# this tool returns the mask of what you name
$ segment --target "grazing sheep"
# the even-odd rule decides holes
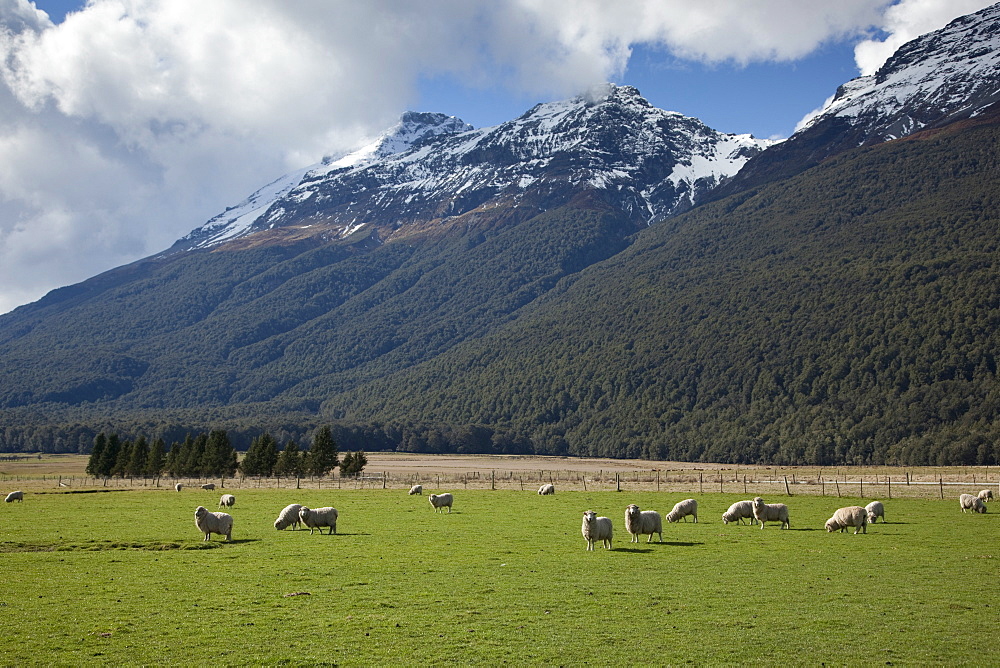
[[[231,537],[233,522],[232,516],[226,513],[214,512],[208,511],[204,506],[198,506],[195,512],[195,523],[197,527],[205,536],[204,541],[209,541],[212,533],[225,535],[225,540],[230,541]]]
[[[744,500],[733,503],[726,512],[721,515],[725,525],[731,522],[738,522],[743,525],[743,519],[750,519],[753,526],[756,522],[753,512],[753,504],[752,500]]]
[[[993,495],[992,490],[985,489],[978,492],[978,497],[985,503],[987,503],[993,499]]]
[[[223,494],[220,498],[219,507],[232,507],[235,503],[235,496],[231,494]]]
[[[315,509],[311,509],[303,505],[299,511],[299,518],[302,524],[310,528],[310,534],[312,534],[314,529],[318,529],[320,534],[322,534],[322,527],[326,526],[330,527],[329,534],[336,533],[336,526],[338,515],[338,511],[332,507],[326,507]]]
[[[183,486],[181,483],[176,483],[174,486],[175,491],[179,492],[182,490]]]
[[[422,485],[417,484],[412,486],[409,491],[409,495],[422,495]]]
[[[14,501],[23,502],[23,491],[18,490],[10,493],[6,496],[5,502],[10,503]]]
[[[554,485],[550,484],[544,484],[539,488],[538,493],[540,495],[551,495],[555,494],[555,490]]]
[[[625,515],[625,522],[626,530],[632,537],[630,542],[638,543],[640,535],[648,534],[649,536],[647,543],[651,542],[653,533],[659,534],[659,542],[662,542],[662,521],[659,513],[651,510],[641,511],[639,507],[635,504],[631,504],[626,508]]]
[[[987,512],[986,505],[980,497],[969,494],[962,494],[960,497],[960,504],[963,514],[968,509],[972,510],[975,513],[980,513],[984,514]]]
[[[211,491],[215,489],[215,487],[214,483],[207,483],[207,484],[200,485],[203,490]]]
[[[595,542],[602,541],[605,549],[612,549],[613,526],[611,520],[606,517],[598,517],[594,511],[588,510],[583,513],[582,530],[582,534],[587,542],[587,551],[593,551]]]
[[[441,508],[448,507],[448,512],[450,513],[452,509],[453,497],[451,493],[447,493],[438,495],[432,494],[428,497],[430,503],[435,510],[436,514]]]
[[[300,525],[299,515],[302,505],[298,504],[291,504],[282,509],[274,523],[274,527],[278,530],[283,530],[289,526],[293,526],[293,530]]]
[[[868,510],[859,506],[850,506],[838,509],[831,518],[826,521],[825,527],[828,532],[833,532],[839,530],[843,533],[849,526],[855,528],[854,535],[860,531],[865,534],[868,521]]]
[[[883,523],[885,523],[884,506],[880,501],[873,501],[866,506],[865,508],[868,515],[868,524],[875,524],[878,517],[882,518]]]
[[[698,523],[697,512],[697,501],[694,499],[686,499],[676,504],[666,517],[667,521],[671,523],[677,522],[683,518],[685,522],[688,515],[692,515],[694,523]]]
[[[778,521],[782,524],[781,528],[786,529],[790,527],[788,508],[785,504],[766,504],[761,497],[755,497],[753,501],[754,516],[760,523],[762,531],[766,521]]]

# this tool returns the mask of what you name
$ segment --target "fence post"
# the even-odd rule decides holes
[[[703,493],[703,473],[699,473],[699,493]]]
[[[859,496],[863,498],[864,497],[863,490],[863,475],[859,477],[860,485],[860,492]]]
[[[620,480],[619,473],[617,472],[615,473],[616,481],[616,491],[620,492],[621,491],[620,484]]]
[[[939,477],[939,481],[940,497],[943,501],[944,498],[943,489],[943,477]]]
[[[837,494],[838,498],[842,496],[841,495],[839,487],[839,479],[835,478],[836,490],[837,488]]]
[[[719,476],[720,494],[723,493],[723,481],[722,472],[720,469]]]
[[[888,497],[891,501],[891,477],[887,475],[887,481]]]
[[[786,492],[786,495],[791,496],[791,495],[787,478],[786,474],[784,477],[783,475]]]
[[[491,472],[491,489],[495,491],[495,470]]]
[[[586,478],[585,474],[582,478],[584,488],[585,492],[587,491]]]

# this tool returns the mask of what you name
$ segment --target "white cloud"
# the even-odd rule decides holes
[[[868,39],[855,46],[855,58],[860,72],[864,75],[874,74],[897,49],[905,43],[923,34],[942,28],[955,18],[972,13],[994,4],[994,0],[902,0],[897,4],[889,7],[885,14],[885,20],[881,27],[886,36],[882,39]]]
[[[741,64],[761,60],[795,60],[831,40],[862,34],[881,23],[887,0],[840,0],[834,4],[796,0],[619,0],[498,0],[482,4],[459,0],[295,0],[93,0],[55,26],[27,0],[0,0],[0,313],[47,291],[155,252],[283,172],[318,161],[324,154],[345,150],[391,124],[416,97],[419,78],[446,75],[469,86],[492,86],[541,98],[568,95],[624,72],[634,43],[656,43],[680,58]]]

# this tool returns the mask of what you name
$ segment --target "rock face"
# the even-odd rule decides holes
[[[798,173],[829,157],[856,147],[876,144],[985,114],[1000,98],[1000,3],[960,18],[940,30],[926,34],[905,44],[873,75],[859,77],[842,85],[822,109],[788,140],[771,148],[747,164],[742,172],[711,195],[714,199]]]
[[[700,196],[737,172],[748,160],[773,142],[716,132],[695,119],[652,107],[633,87],[606,84],[570,100],[537,105],[517,119],[478,131],[458,119],[440,114],[408,113],[372,144],[352,154],[327,158],[321,164],[284,176],[180,240],[173,250],[209,247],[265,230],[314,226],[328,236],[344,238],[361,233],[384,241],[430,224],[442,225],[474,210],[526,204],[543,209],[559,206],[586,189],[599,189],[610,204],[644,223],[691,208]]]

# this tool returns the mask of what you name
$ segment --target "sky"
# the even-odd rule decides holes
[[[47,292],[164,250],[180,237],[281,175],[365,144],[409,110],[443,112],[482,128],[515,118],[538,102],[569,98],[604,80],[636,86],[654,106],[693,116],[720,131],[783,139],[852,77],[874,73],[900,44],[993,3],[982,0],[840,0],[831,3],[785,0],[339,0],[0,0],[0,314],[41,297]]]

